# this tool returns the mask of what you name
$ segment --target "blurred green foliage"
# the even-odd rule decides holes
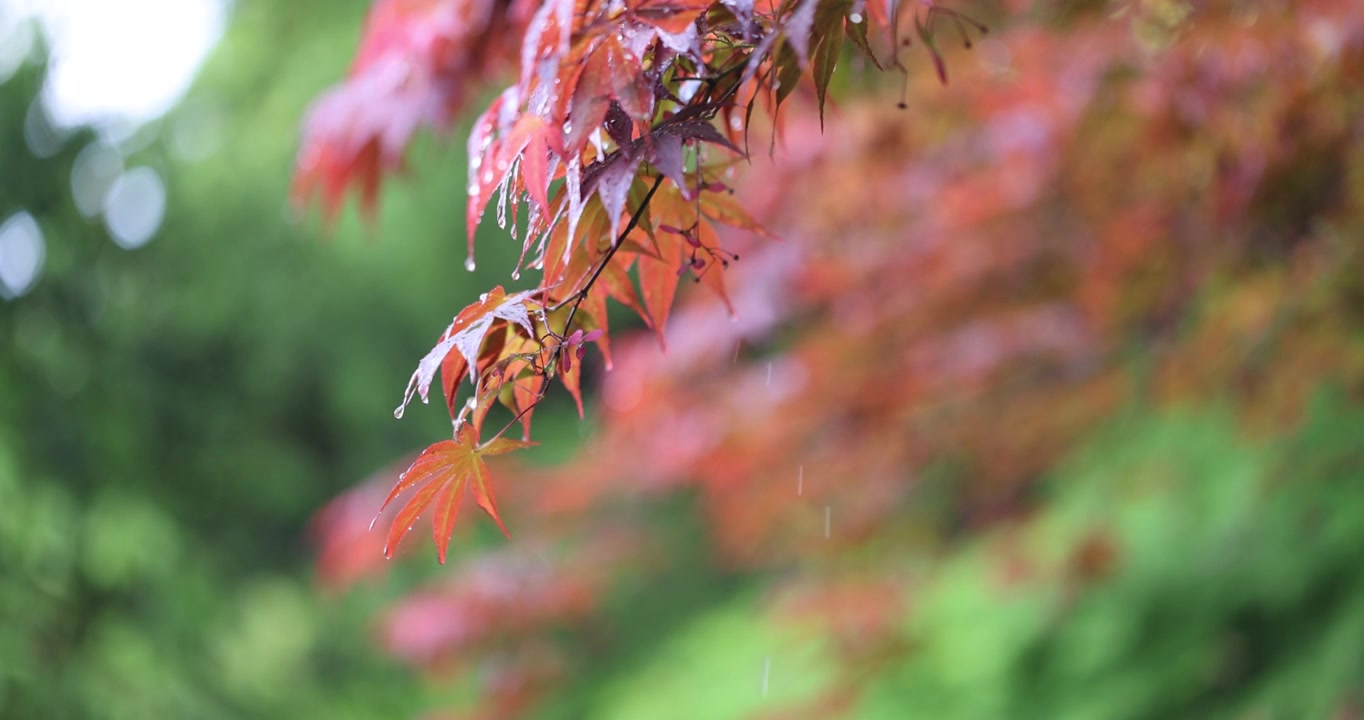
[[[411,716],[433,703],[432,692],[376,649],[368,626],[372,615],[404,585],[324,598],[312,587],[307,523],[326,500],[450,427],[436,407],[392,420],[404,381],[451,312],[503,278],[465,272],[460,204],[465,176],[462,148],[430,142],[413,153],[421,184],[392,183],[379,218],[369,230],[348,214],[327,234],[314,217],[299,223],[288,203],[288,186],[300,121],[309,102],[346,67],[367,2],[237,2],[227,34],[183,105],[144,133],[161,133],[124,161],[128,167],[150,166],[167,181],[165,222],[148,246],[127,252],[78,212],[70,192],[71,165],[95,132],[77,130],[53,158],[36,158],[25,145],[24,119],[44,77],[36,58],[0,89],[0,218],[23,209],[34,215],[47,238],[47,260],[35,287],[24,297],[0,304],[0,718],[358,718]],[[171,138],[183,122],[207,115],[222,132],[211,155],[179,154]],[[514,248],[486,242],[484,268],[511,268]],[[430,573],[433,560],[408,573]]]

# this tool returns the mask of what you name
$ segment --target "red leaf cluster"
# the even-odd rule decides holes
[[[662,338],[681,278],[689,273],[730,305],[723,273],[740,256],[722,245],[716,225],[766,233],[727,193],[755,107],[765,107],[773,116],[804,75],[811,79],[821,112],[845,32],[874,62],[858,3],[784,2],[755,6],[752,0],[549,0],[537,5],[527,0],[378,0],[347,82],[321,98],[310,113],[295,180],[295,197],[305,200],[320,189],[325,213],[334,215],[348,186],[359,186],[362,206],[372,212],[382,175],[400,168],[405,148],[418,126],[444,127],[464,104],[471,77],[486,76],[519,59],[517,78],[475,119],[468,141],[468,269],[474,269],[474,234],[487,205],[495,199],[498,225],[523,239],[515,279],[527,263],[542,274],[537,289],[509,295],[497,287],[458,313],[413,374],[397,416],[416,394],[425,401],[438,370],[455,437],[427,449],[397,483],[384,505],[413,490],[393,519],[386,555],[422,513],[434,507],[434,537],[442,562],[465,487],[500,525],[481,457],[522,446],[501,444],[502,429],[485,441],[482,421],[500,401],[529,434],[533,411],[557,375],[582,409],[580,374],[584,342],[596,342],[611,365],[605,300],[610,296],[638,314]],[[902,23],[882,8],[870,12],[893,42]],[[932,5],[914,24],[927,43],[938,8]],[[459,389],[466,375],[474,390],[460,403]]]

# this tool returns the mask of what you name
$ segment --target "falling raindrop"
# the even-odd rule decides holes
[[[470,256],[466,257],[464,264],[465,269],[469,272],[474,272],[476,269],[476,263],[474,258],[471,254]]]
[[[769,361],[767,368],[766,380],[766,384],[770,387],[772,379],[773,364]]]
[[[393,414],[396,419],[401,419],[403,416],[405,411],[406,403],[400,405],[394,410]]]
[[[517,269],[512,272],[511,277],[512,281],[518,281],[521,277],[519,269]]]
[[[825,518],[824,535],[827,541],[830,537],[831,529],[831,506],[827,505],[825,507]]]
[[[761,687],[762,697],[766,698],[768,693],[770,669],[771,665],[771,656],[765,656],[764,659],[763,671]]]
[[[798,475],[797,492],[798,496],[802,495],[803,489],[803,464],[798,467]]]

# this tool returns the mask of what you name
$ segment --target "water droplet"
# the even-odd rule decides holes
[[[519,269],[512,271],[511,278],[514,281],[518,281],[521,275]]]
[[[781,88],[781,84],[780,80],[775,80],[772,82],[772,86],[773,90]]]
[[[396,408],[393,414],[396,419],[400,419],[403,417],[405,410],[405,403]]]
[[[854,12],[850,14],[849,19],[852,23],[857,24],[861,23],[863,20],[863,16],[859,13]]]
[[[771,663],[771,656],[765,656],[764,659],[762,682],[761,686],[762,690],[762,697],[766,698],[768,693],[769,679]]]
[[[488,297],[488,293],[485,292],[480,295],[480,302],[487,302]]]
[[[730,127],[734,130],[740,130],[743,128],[743,124],[742,120],[739,116],[735,115],[730,120]]]
[[[474,272],[476,269],[476,263],[474,258],[471,254],[470,256],[466,257],[464,264],[465,269],[470,272]]]
[[[767,367],[766,383],[770,388],[772,377],[773,365],[770,361]]]
[[[825,507],[825,516],[824,535],[827,541],[830,537],[831,523],[831,506],[827,505]]]
[[[803,464],[798,467],[798,477],[797,492],[798,496],[802,495],[803,489]]]

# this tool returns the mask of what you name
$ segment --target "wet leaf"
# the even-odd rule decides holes
[[[432,519],[433,539],[437,549],[439,561],[443,564],[460,505],[466,493],[472,494],[475,503],[493,519],[506,536],[510,536],[500,517],[489,482],[490,478],[484,457],[497,455],[532,446],[530,442],[498,438],[481,447],[477,443],[477,432],[467,424],[461,430],[457,438],[436,443],[428,447],[399,478],[381,507],[380,512],[406,491],[416,488],[415,492],[397,513],[389,531],[384,550],[386,557],[391,557],[396,546],[411,529],[419,517],[429,508],[433,509]]]

